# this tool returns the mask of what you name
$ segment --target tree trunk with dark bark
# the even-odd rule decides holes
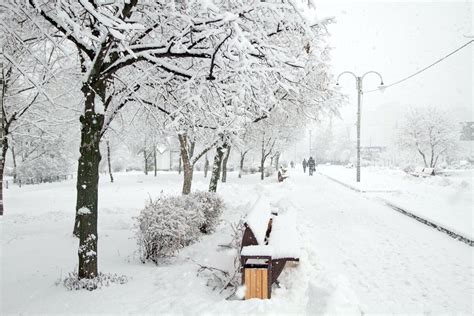
[[[181,158],[183,163],[184,179],[183,183],[182,194],[185,195],[190,194],[191,190],[193,175],[193,167],[190,160],[187,144],[187,136],[184,134],[179,134],[178,137],[180,144],[180,148]]]
[[[7,135],[3,135],[2,144],[2,154],[0,162],[0,216],[2,216],[4,212],[3,193],[3,186],[4,168],[6,160],[6,157],[8,149],[8,140]]]
[[[228,145],[227,150],[223,159],[222,166],[222,180],[221,178],[222,183],[226,183],[227,173],[227,165],[228,159],[230,154],[231,146],[229,146]]]
[[[78,252],[79,260],[79,278],[93,278],[98,275],[97,258],[97,244],[98,238],[97,229],[98,207],[98,193],[99,165],[101,158],[99,146],[100,146],[100,133],[103,125],[104,119],[102,114],[97,114],[92,111],[86,111],[85,115],[81,116],[81,138],[80,155],[78,167],[77,186],[76,221],[77,223],[75,229],[79,238],[79,248]],[[94,100],[90,100],[90,95],[86,97],[86,102],[93,104]]]
[[[144,174],[147,175],[148,175],[148,159],[147,154],[146,147],[143,148],[144,160]]]
[[[105,86],[102,81],[93,85],[89,83],[84,85],[82,89],[85,101],[85,108],[84,115],[80,116],[81,128],[80,157],[78,162],[77,183],[76,220],[73,234],[79,237],[79,245],[78,254],[79,260],[78,275],[80,279],[84,278],[88,279],[97,277],[98,273],[97,247],[98,239],[97,229],[98,211],[98,194],[99,166],[101,158],[100,151],[100,147],[101,133],[104,122],[104,116],[95,112],[95,106],[94,102],[97,91],[101,92],[105,94]],[[93,90],[90,86],[95,86],[97,90]]]
[[[16,183],[17,181],[17,165],[16,154],[14,148],[14,146],[11,146],[11,150],[13,166],[13,183]]]
[[[209,188],[209,192],[216,192],[217,188],[217,184],[220,177],[220,175],[222,160],[224,152],[227,146],[228,145],[224,144],[221,146],[217,147],[216,153],[214,157],[213,169],[212,170]]]
[[[1,75],[0,79],[1,89],[0,101],[1,121],[1,133],[0,137],[2,141],[2,150],[0,160],[0,216],[3,216],[4,211],[3,196],[3,186],[4,168],[6,160],[6,155],[8,147],[8,141],[7,137],[6,124],[4,114],[5,114],[4,107],[4,100],[6,89],[6,84],[4,68],[2,63]]]
[[[114,181],[112,170],[111,163],[110,145],[108,139],[106,142],[107,152],[107,156],[108,170],[110,178],[111,183],[115,182]]]
[[[207,157],[207,156],[206,154],[206,158],[204,166],[204,177],[207,178],[207,176],[209,168],[209,161]]]
[[[248,151],[248,150],[241,152],[240,155],[240,161],[239,172],[238,177],[241,178],[242,176],[242,175],[244,164],[245,157]]]
[[[261,180],[264,180],[264,165],[267,155],[266,157],[265,150],[265,142],[263,137],[262,139],[261,160],[260,166],[261,170]]]

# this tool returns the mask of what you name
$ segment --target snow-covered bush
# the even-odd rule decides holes
[[[189,197],[196,201],[205,218],[205,222],[200,228],[201,233],[209,234],[213,232],[219,223],[220,217],[223,211],[224,207],[224,202],[220,196],[213,192],[202,191],[198,191],[189,195]]]
[[[198,239],[200,234],[200,228],[205,222],[204,214],[195,202],[195,200],[186,196],[168,196],[154,201],[150,201],[142,211],[138,217],[138,227],[137,236],[140,254],[142,261],[150,260],[156,263],[162,258],[170,257],[176,254],[179,249],[190,244]]]
[[[188,195],[162,197],[154,201],[150,201],[141,212],[137,219],[138,221],[137,238],[141,260],[144,261],[150,260],[156,263],[162,258],[170,257],[174,255],[182,248],[198,240],[202,233],[208,234],[213,232],[218,223],[223,210],[224,204],[222,199],[214,193],[204,192],[198,192]]]

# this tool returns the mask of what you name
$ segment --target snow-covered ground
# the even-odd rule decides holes
[[[474,209],[473,205],[474,187],[474,170],[458,170],[446,171],[441,175],[423,178],[411,176],[400,170],[374,167],[363,167],[361,173],[361,183],[355,182],[356,169],[339,166],[331,166],[321,165],[316,169],[321,173],[367,193],[371,196],[378,197],[409,211],[414,214],[440,225],[469,239],[474,240]]]
[[[227,207],[218,231],[181,251],[177,257],[160,266],[139,263],[133,229],[134,219],[148,198],[164,194],[180,193],[181,177],[176,173],[159,173],[156,178],[139,174],[117,174],[115,184],[108,183],[105,176],[101,178],[99,209],[99,271],[124,274],[130,277],[128,284],[111,286],[94,291],[69,291],[54,282],[77,268],[77,240],[70,236],[74,219],[75,185],[73,181],[5,189],[6,214],[1,220],[2,246],[1,259],[1,314],[38,314],[107,313],[111,314],[206,313],[336,314],[389,313],[453,313],[473,314],[473,248],[468,246],[319,175],[310,177],[292,168],[291,178],[280,184],[273,178],[260,182],[257,174],[238,179],[236,173],[230,173],[227,184],[220,184],[218,191],[225,199]],[[206,286],[207,278],[203,275],[197,275],[198,263],[230,270],[235,253],[217,246],[230,241],[230,225],[244,215],[259,195],[264,195],[269,199],[296,211],[302,261],[297,266],[286,268],[280,279],[282,287],[274,289],[272,300],[225,301],[227,295]],[[206,189],[208,182],[196,171],[194,189]]]

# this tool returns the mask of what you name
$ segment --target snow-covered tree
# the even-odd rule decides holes
[[[54,114],[52,107],[69,98],[56,88],[59,83],[70,80],[72,75],[66,62],[67,52],[51,44],[47,39],[54,35],[46,23],[36,24],[25,16],[23,11],[9,3],[1,3],[0,8],[0,25],[2,29],[0,36],[0,43],[2,48],[0,56],[1,70],[0,79],[1,83],[0,100],[2,114],[1,135],[2,148],[0,164],[0,215],[3,215],[2,183],[5,164],[8,150],[11,149],[14,167],[17,165],[16,157],[20,155],[24,163],[28,156],[41,155],[34,150],[42,146],[23,148],[22,144],[35,141],[41,145],[38,139],[47,134],[48,139],[54,142],[50,128],[58,125],[67,118],[62,116],[64,108],[55,109]],[[22,171],[27,173],[33,171],[25,169],[28,165],[22,165]],[[38,32],[38,27],[42,27],[42,32]]]
[[[449,153],[449,151],[454,149],[456,142],[459,138],[459,134],[456,127],[448,113],[435,107],[426,107],[422,108],[412,108],[406,113],[405,120],[399,134],[399,144],[403,149],[407,149],[418,154],[422,159],[425,167],[435,168],[440,158]]]
[[[60,38],[76,48],[79,57],[82,76],[83,113],[80,118],[81,128],[80,158],[78,166],[76,211],[79,218],[77,226],[79,233],[79,278],[92,278],[97,276],[97,216],[99,164],[101,159],[99,147],[101,139],[117,113],[127,104],[132,102],[154,106],[173,119],[175,105],[171,106],[157,96],[165,95],[169,87],[173,91],[181,91],[175,87],[185,81],[190,95],[201,97],[199,88],[212,89],[220,96],[220,102],[187,102],[183,105],[202,104],[198,111],[207,112],[211,119],[217,117],[226,122],[235,119],[227,113],[234,111],[246,117],[248,112],[253,120],[266,116],[283,101],[290,103],[301,99],[301,95],[311,95],[317,99],[326,97],[317,93],[319,86],[324,87],[324,75],[314,82],[315,86],[301,82],[308,52],[315,51],[313,63],[317,59],[318,33],[324,21],[310,21],[306,16],[314,17],[314,12],[301,4],[306,1],[282,1],[268,2],[244,0],[236,1],[144,1],[30,0],[26,3],[11,5],[22,7],[30,20],[50,23]],[[217,136],[223,132],[219,123],[216,132]],[[222,110],[214,112],[218,104]]]

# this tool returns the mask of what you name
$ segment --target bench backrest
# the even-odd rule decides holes
[[[246,230],[245,228],[242,244],[242,246],[255,245],[264,245],[265,243],[266,235],[270,224],[271,226],[271,219],[272,213],[270,204],[267,199],[263,197],[259,197],[252,207],[251,211],[248,213],[245,224]]]
[[[423,167],[416,167],[414,171],[417,173],[422,173],[424,169]]]
[[[435,168],[424,168],[423,171],[423,173],[430,175],[434,175],[435,174],[434,169]]]

